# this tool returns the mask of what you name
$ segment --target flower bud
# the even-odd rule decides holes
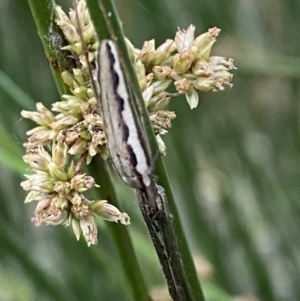
[[[82,232],[80,227],[80,223],[78,219],[74,218],[72,218],[71,225],[74,233],[77,240],[77,242],[80,238]]]
[[[56,181],[55,184],[54,189],[56,193],[60,196],[66,197],[69,193],[71,189],[71,187],[70,183],[63,181]]]
[[[27,191],[32,190],[37,191],[43,193],[52,193],[54,190],[54,184],[53,180],[47,173],[41,172],[40,173],[31,175],[25,175],[25,176],[28,180],[21,182],[21,187],[25,190]]]
[[[191,46],[194,39],[194,35],[195,27],[196,26],[190,25],[186,31],[185,30],[181,31],[179,30],[176,34],[175,38],[175,42],[177,47],[178,52],[186,51],[186,50],[190,49]]]
[[[153,95],[157,94],[164,91],[168,88],[172,81],[170,80],[158,80],[160,81],[156,81],[152,84],[153,88]]]
[[[51,123],[51,122],[55,121],[55,118],[52,112],[45,107],[42,103],[37,103],[36,106],[37,110],[41,115],[46,125],[50,125]]]
[[[75,175],[71,180],[71,188],[78,192],[84,192],[94,186],[96,187],[99,186],[95,184],[95,182],[94,178],[90,176],[86,176],[85,174],[77,174],[79,175]]]
[[[199,59],[193,63],[192,70],[193,74],[197,75],[198,76],[208,76],[212,74],[212,71],[209,63],[202,59]]]
[[[160,134],[156,135],[157,145],[158,143],[159,150],[161,153],[162,154],[165,156],[166,155],[166,151],[167,149],[165,144],[160,135],[158,135]]]
[[[58,19],[57,18],[56,22],[68,22],[70,21],[68,17],[65,13],[60,6],[57,5],[55,8],[55,13]]]
[[[169,103],[170,99],[170,93],[163,91],[154,96],[146,103],[147,109],[150,112],[162,110],[166,108]]]
[[[42,146],[38,146],[38,148],[34,150],[31,150],[30,152],[23,156],[23,159],[25,163],[29,164],[30,168],[33,170],[47,171],[48,169],[48,165],[51,161],[52,159],[50,155],[46,152]]]
[[[194,81],[193,86],[198,90],[203,91],[201,92],[206,92],[214,90],[215,86],[216,80],[215,80],[211,77],[199,77],[198,79]]]
[[[81,219],[79,221],[81,230],[84,237],[88,245],[88,246],[97,244],[98,241],[97,236],[97,225],[94,216],[91,214],[86,217],[87,218]]]
[[[186,94],[185,93],[186,99],[191,109],[193,109],[197,107],[199,102],[199,97],[197,92],[192,86]]]
[[[141,90],[144,90],[147,84],[147,80],[145,66],[142,62],[138,60],[134,65],[137,78],[138,78],[139,85]]]
[[[65,22],[57,19],[56,22],[59,27],[60,27],[63,32],[65,37],[71,45],[72,44],[73,44],[81,40],[80,39],[80,38],[74,25],[73,25],[69,22]]]
[[[68,151],[69,154],[72,155],[80,155],[84,153],[86,151],[87,147],[87,141],[81,138],[78,138],[74,144],[72,145]]]
[[[106,220],[117,223],[119,220],[122,224],[126,225],[130,225],[130,217],[126,214],[128,213],[121,213],[118,208],[110,204],[105,200],[94,201],[90,206],[90,207],[94,213],[102,217]]]
[[[130,40],[125,37],[125,41],[127,46],[127,48],[131,61],[134,62],[136,61],[137,53],[136,49],[135,48],[131,42]],[[97,46],[96,51],[98,48]]]
[[[48,225],[57,226],[55,225],[60,225],[64,223],[68,217],[68,212],[64,210],[61,210],[58,209],[54,210],[49,210],[48,214],[43,218],[42,222]]]
[[[69,158],[68,153],[68,145],[64,142],[57,141],[59,142],[55,143],[57,144],[53,143],[52,150],[52,162],[54,162],[57,166],[62,167],[64,167],[66,164]]]
[[[189,91],[191,83],[189,82],[191,81],[186,78],[182,78],[178,80],[174,82],[174,83],[176,90],[180,93],[185,93]]]
[[[24,143],[24,145],[26,148],[27,149],[31,149],[40,145],[45,145],[49,144],[52,140],[53,138],[54,140],[57,135],[57,132],[52,130],[49,130],[47,127],[43,126],[39,126],[41,127],[37,127],[25,133],[29,136],[31,136],[28,143]]]
[[[171,53],[176,50],[176,45],[174,41],[171,39],[167,39],[162,45],[157,48],[154,54],[152,64],[154,66],[160,65],[171,56]]]
[[[153,39],[149,41],[145,41],[143,46],[141,50],[138,55],[138,59],[147,67],[151,62],[153,58],[155,51],[155,43],[154,39]]]
[[[75,175],[75,165],[73,161],[72,161],[67,171],[67,175],[68,179],[70,179],[74,177]]]
[[[211,49],[216,40],[216,38],[221,30],[216,27],[210,29],[205,33],[199,36],[194,40],[193,45],[194,46],[193,50],[195,53],[197,58],[202,58],[206,60],[208,59],[210,55]]]
[[[52,122],[55,121],[55,117],[54,116],[43,104],[39,103],[37,103],[36,108],[37,106],[37,111],[27,111],[23,110],[21,113],[21,115],[25,118],[30,119],[36,123],[40,125],[47,126],[51,125]]]
[[[171,67],[167,66],[154,66],[152,69],[153,74],[155,79],[160,80],[168,79],[169,76],[172,72],[173,71]]]
[[[89,44],[94,38],[95,34],[95,30],[92,22],[90,22],[84,27],[83,34],[83,39],[86,44]]]
[[[78,122],[78,119],[72,116],[66,116],[62,117],[60,116],[62,115],[58,115],[57,118],[58,120],[57,121],[52,123],[51,126],[52,129],[56,130],[60,130],[72,126]],[[58,117],[61,117],[61,118],[58,119]]]
[[[39,201],[45,198],[45,193],[43,193],[36,191],[30,191],[27,195],[25,200],[24,203],[28,203],[34,201]]]
[[[71,196],[72,197],[68,199],[70,200],[69,201],[73,204],[71,205],[75,205],[79,206],[82,202],[82,196],[83,198],[82,194],[81,194],[76,191],[72,190],[69,195],[69,196],[70,197],[70,194]],[[72,210],[74,214],[74,208],[76,207],[72,206],[73,210]],[[83,206],[81,209],[82,210]]]
[[[190,53],[190,52],[185,50],[181,52],[176,54],[173,59],[173,68],[176,73],[181,74],[182,74],[188,71],[191,66],[193,62],[193,58]]]
[[[143,91],[142,94],[144,100],[147,105],[147,102],[149,102],[153,94],[153,93],[154,88],[152,84],[151,86],[147,87],[146,90]]]
[[[64,71],[61,73],[61,77],[63,81],[67,86],[72,87],[73,85],[74,78],[72,74],[68,71],[64,70],[66,71]]]
[[[55,179],[55,181],[66,181],[68,180],[67,175],[63,168],[64,167],[60,167],[53,162],[50,162],[48,165],[49,174],[50,174],[53,179]]]

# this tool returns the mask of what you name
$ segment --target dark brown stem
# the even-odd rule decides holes
[[[82,167],[84,164],[88,155],[88,151],[85,151],[81,156],[76,165],[75,170],[75,174],[79,174],[81,171]]]

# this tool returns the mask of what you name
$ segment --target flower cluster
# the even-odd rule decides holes
[[[33,220],[37,226],[43,223],[50,225],[71,225],[78,240],[82,233],[89,245],[97,243],[97,230],[94,213],[110,221],[119,222],[126,225],[130,223],[128,215],[120,211],[105,200],[90,201],[83,194],[86,190],[97,186],[93,178],[81,173],[81,165],[85,162],[89,163],[94,155],[100,154],[105,160],[108,155],[101,111],[97,104],[94,92],[97,88],[93,79],[96,53],[99,43],[84,0],[78,0],[75,10],[71,10],[67,16],[59,6],[56,7],[56,21],[69,44],[61,49],[67,51],[74,61],[75,67],[70,71],[64,70],[60,76],[71,93],[62,96],[62,100],[53,104],[51,111],[38,102],[35,112],[22,111],[22,117],[32,119],[38,126],[27,132],[28,140],[24,145],[27,153],[23,158],[34,174],[26,175],[27,180],[21,183],[23,189],[30,192],[24,202],[38,201]],[[142,49],[137,49],[127,40],[128,49],[135,68],[141,90],[161,151],[165,154],[166,148],[161,137],[171,126],[171,120],[176,117],[175,113],[165,109],[173,95],[167,91],[172,82],[179,94],[184,94],[191,109],[198,105],[198,91],[215,91],[224,89],[223,84],[231,85],[232,76],[228,71],[234,68],[232,61],[218,56],[210,57],[210,51],[220,30],[215,27],[194,39],[195,26],[190,25],[186,31],[178,30],[174,40],[169,39],[155,50],[154,39],[144,43]],[[75,165],[75,156],[80,158]]]
[[[191,109],[196,108],[198,104],[198,95],[196,90],[205,92],[223,90],[225,85],[231,86],[232,74],[228,71],[235,69],[232,59],[227,60],[223,57],[219,56],[210,56],[211,49],[221,29],[215,27],[210,29],[206,33],[194,38],[195,26],[190,25],[186,31],[178,30],[174,40],[169,39],[155,50],[155,40],[145,42],[141,50],[130,47],[134,60],[139,78],[140,86],[143,92],[144,99],[150,112],[158,108],[163,109],[168,103],[170,94],[165,92],[171,83],[174,83],[176,89],[179,94],[184,94]]]
[[[67,226],[71,224],[77,240],[82,233],[89,246],[97,243],[97,229],[94,214],[101,216],[105,219],[111,221],[120,222],[126,225],[130,224],[129,216],[125,213],[121,213],[117,208],[109,204],[104,200],[90,201],[84,197],[83,192],[93,187],[99,187],[92,177],[78,173],[77,169],[72,160],[69,164],[68,146],[61,137],[58,141],[51,146],[51,155],[41,146],[28,150],[23,159],[35,173],[30,175],[24,175],[28,179],[20,184],[24,190],[30,191],[27,196],[25,202],[38,201],[35,211],[35,217],[32,219],[37,227],[43,223],[50,225],[56,225],[63,224]]]

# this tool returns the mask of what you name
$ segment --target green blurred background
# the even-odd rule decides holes
[[[204,289],[209,301],[232,300],[229,296],[252,296],[263,301],[300,301],[300,239],[299,230],[300,204],[300,142],[299,135],[300,59],[299,54],[300,2],[295,0],[236,1],[216,0],[118,0],[116,2],[126,34],[137,47],[141,47],[144,40],[155,38],[157,46],[174,36],[178,25],[182,29],[195,24],[197,35],[216,25],[222,30],[211,54],[232,57],[238,69],[234,73],[233,88],[217,93],[200,93],[200,107],[191,111],[183,98],[173,98],[170,108],[178,114],[166,139],[168,150],[165,160],[190,245],[195,256],[201,256],[213,266],[213,276],[204,279]],[[132,300],[106,223],[99,220],[99,246],[88,248],[83,241],[77,242],[70,228],[43,226],[37,229],[30,221],[35,204],[23,205],[26,194],[19,185],[25,170],[21,158],[24,152],[22,145],[26,139],[25,132],[34,125],[20,117],[21,109],[34,110],[34,103],[39,101],[48,106],[59,99],[28,4],[22,0],[0,0],[0,240],[0,300]],[[133,220],[130,230],[147,283],[151,288],[162,283],[160,268],[138,212],[137,203],[130,189],[121,186],[124,211],[129,212]],[[60,4],[67,10],[71,2],[60,0]],[[16,86],[5,77],[9,76]]]

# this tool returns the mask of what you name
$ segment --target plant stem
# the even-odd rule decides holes
[[[45,52],[47,58],[57,87],[60,95],[67,93],[68,91],[61,78],[61,74],[63,70],[67,70],[71,68],[72,64],[71,60],[67,57],[66,52],[61,50],[61,48],[64,44],[64,38],[61,31],[55,22],[55,16],[54,9],[56,4],[54,0],[28,0],[29,5],[33,15],[38,31],[39,36],[42,42]]]
[[[130,286],[134,300],[139,301],[150,301],[150,298],[148,294],[146,285],[133,247],[128,228],[124,226],[120,226],[108,224],[107,226],[113,238],[127,281]],[[121,208],[111,180],[112,178],[111,173],[108,166],[99,158],[95,158],[93,161],[93,166],[89,168],[89,172],[101,185],[101,198],[106,200],[118,208]]]

